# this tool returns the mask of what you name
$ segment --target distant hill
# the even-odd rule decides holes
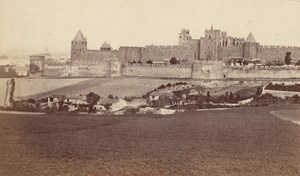
[[[9,58],[5,55],[1,55],[0,58],[0,60]]]

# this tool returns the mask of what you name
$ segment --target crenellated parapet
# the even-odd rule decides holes
[[[266,49],[270,48],[275,49],[273,48],[282,49],[300,49],[300,47],[298,46],[286,46],[272,45],[260,45],[261,48],[268,48]]]
[[[146,44],[145,49],[175,49],[182,48],[186,48],[186,46],[172,45],[147,45]]]
[[[191,68],[192,64],[178,64],[174,65],[166,64],[144,64],[146,63],[142,64],[137,63],[133,64],[123,64],[124,66],[129,67],[143,67],[147,68],[152,67],[169,68]]]

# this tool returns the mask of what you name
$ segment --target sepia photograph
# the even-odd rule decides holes
[[[0,0],[0,176],[7,176],[208,176],[300,176],[300,0],[34,0]]]

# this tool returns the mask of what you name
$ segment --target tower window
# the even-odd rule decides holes
[[[209,34],[209,39],[211,39],[211,36]]]

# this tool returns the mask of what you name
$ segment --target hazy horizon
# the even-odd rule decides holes
[[[157,45],[177,45],[178,39],[178,34],[182,28],[188,28],[193,38],[198,39],[203,36],[205,29],[209,29],[212,23],[215,29],[220,29],[227,32],[228,35],[236,37],[246,38],[251,31],[257,41],[264,45],[300,46],[300,26],[299,22],[300,12],[300,2],[296,0],[255,0],[251,1],[231,0],[213,0],[209,1],[191,0],[180,1],[164,0],[153,0],[149,1],[139,0],[130,0],[126,1],[118,0],[103,0],[99,1],[93,0],[45,0],[41,1],[31,0],[0,0],[0,52],[9,51],[19,51],[32,53],[45,51],[46,46],[50,52],[59,52],[70,53],[70,43],[80,29],[88,40],[88,48],[93,49],[99,49],[102,43],[106,41],[111,44],[114,49],[118,49],[121,46],[142,46],[154,44]]]

